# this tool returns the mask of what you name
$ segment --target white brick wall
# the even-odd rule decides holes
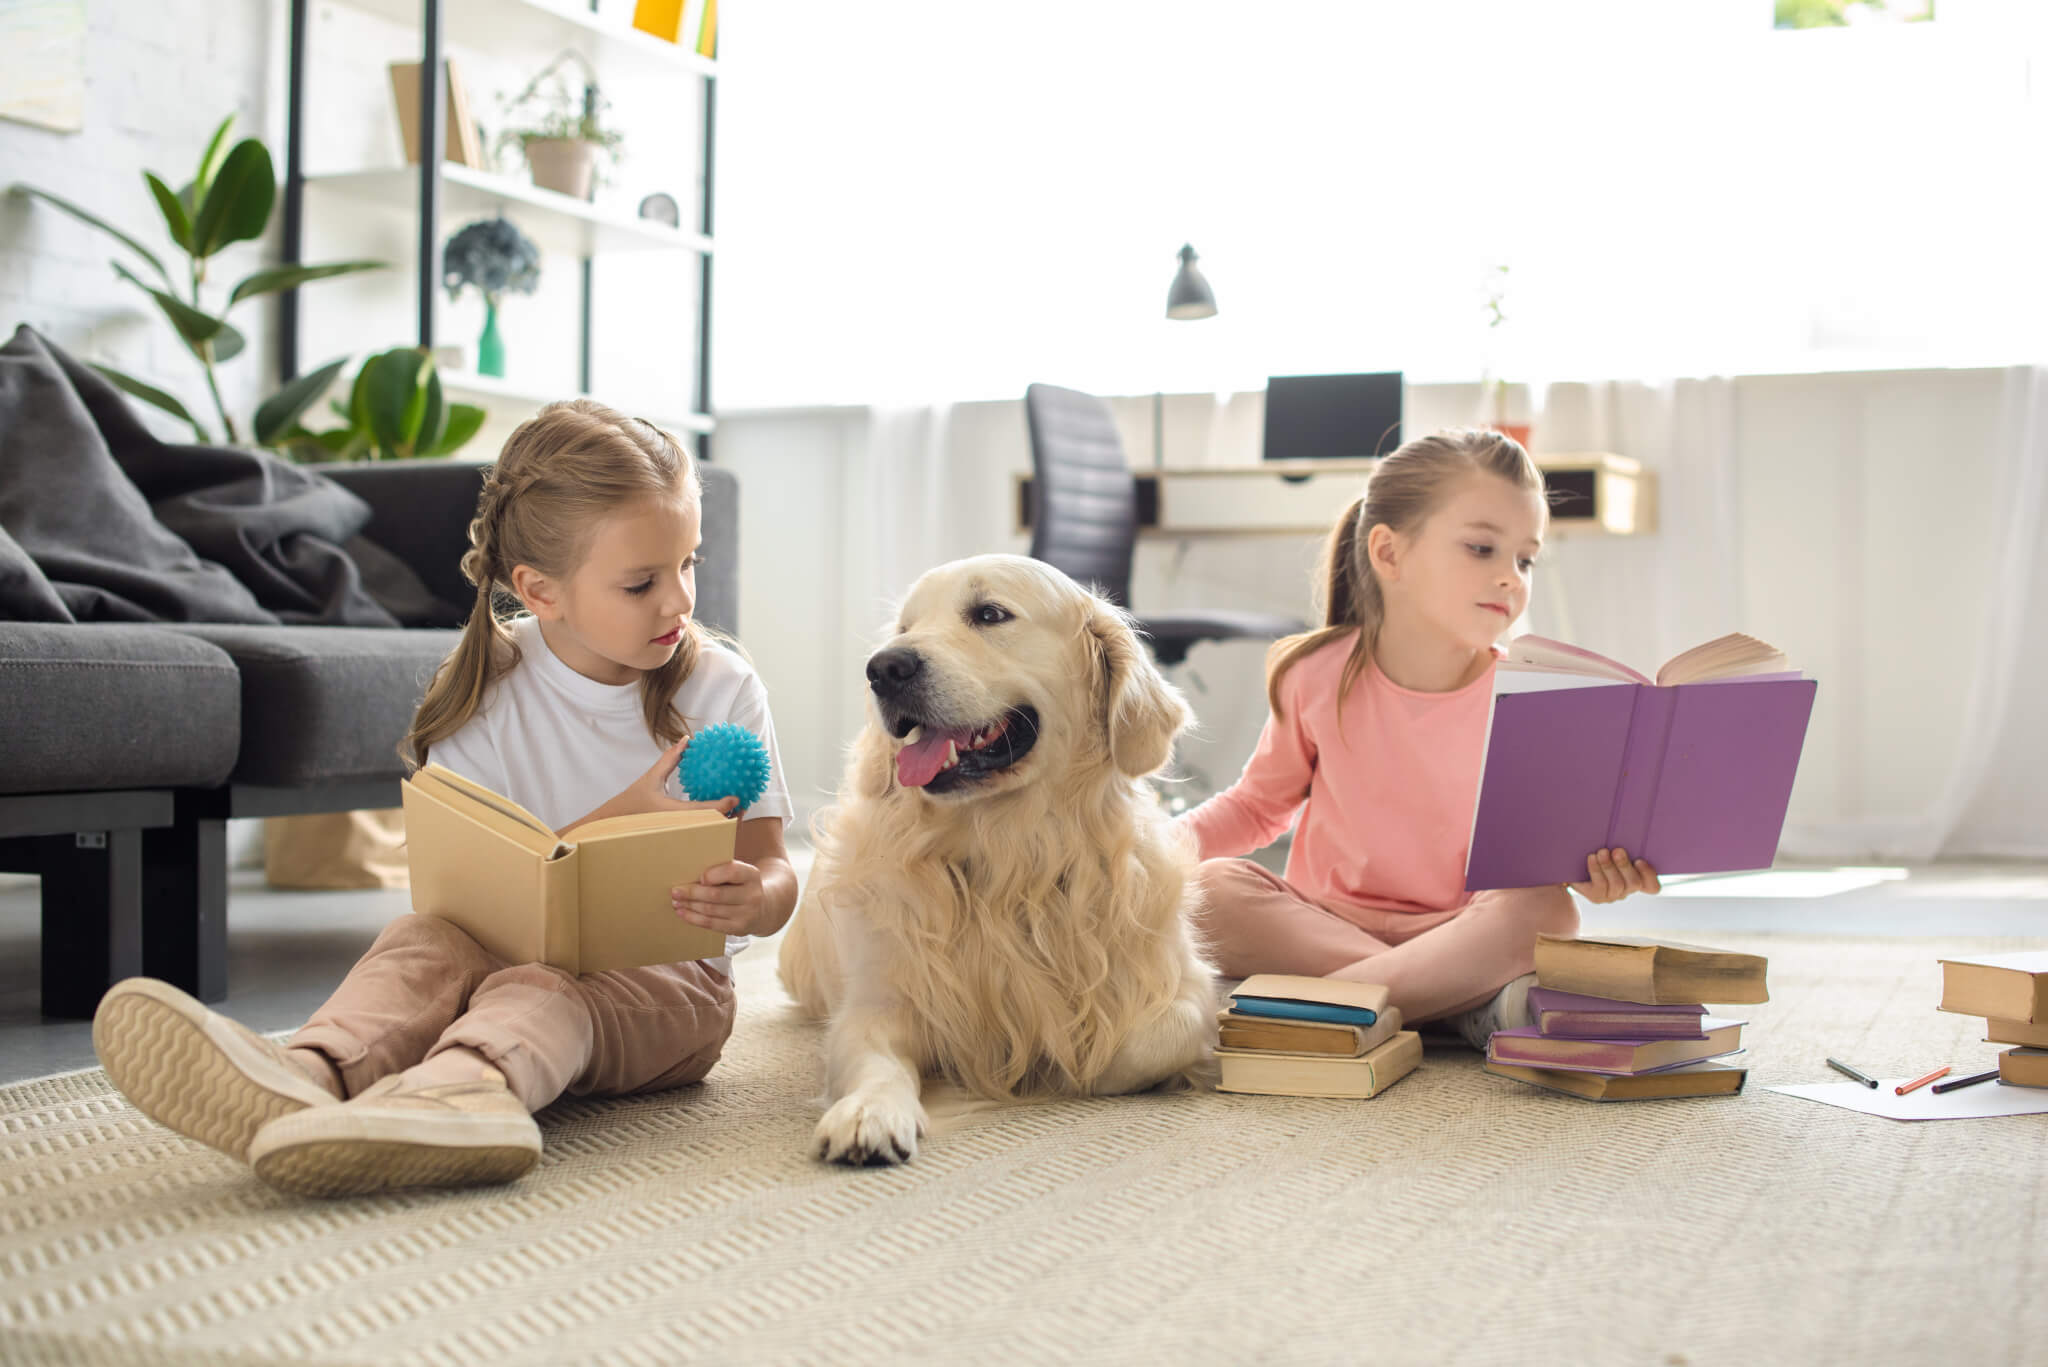
[[[238,116],[233,136],[259,136],[282,168],[282,98],[283,6],[270,0],[88,0],[85,128],[70,135],[0,120],[0,187],[23,181],[77,203],[150,247],[181,283],[185,280],[141,173],[152,170],[175,189],[187,181],[216,124],[231,111]],[[170,390],[217,433],[202,372],[152,302],[113,274],[108,260],[119,257],[147,279],[151,273],[117,242],[45,204],[0,194],[0,327],[28,323],[74,354],[114,366]],[[250,342],[245,353],[219,369],[223,396],[239,425],[275,386],[275,300],[261,299],[237,307],[231,320]],[[209,307],[218,308],[235,280],[276,258],[276,217],[268,239],[224,251],[214,264]],[[230,822],[230,858],[238,867],[261,862],[260,822]],[[167,437],[186,433],[179,423],[150,419]]]
[[[85,129],[67,134],[0,120],[0,186],[23,181],[77,203],[155,250],[182,286],[184,277],[141,173],[153,170],[175,189],[187,182],[214,127],[231,111],[237,115],[235,135],[261,137],[282,166],[281,67],[285,6],[272,0],[88,0]],[[45,204],[0,194],[0,325],[30,324],[68,350],[158,383],[217,431],[201,370],[150,300],[112,274],[109,258],[133,259],[121,245]],[[239,425],[274,386],[275,300],[261,299],[238,306],[231,321],[249,340],[248,351],[219,369],[223,396]],[[267,241],[237,245],[216,259],[211,279],[222,287],[205,302],[218,309],[235,280],[276,258],[276,219]]]

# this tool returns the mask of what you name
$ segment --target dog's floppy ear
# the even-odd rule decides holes
[[[1087,628],[1102,658],[1101,709],[1109,749],[1119,772],[1135,778],[1152,773],[1166,765],[1175,737],[1193,718],[1181,694],[1162,677],[1133,629],[1129,615],[1098,597],[1090,604]]]

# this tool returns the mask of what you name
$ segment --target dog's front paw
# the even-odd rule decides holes
[[[854,1095],[843,1097],[829,1108],[818,1125],[815,1136],[815,1155],[823,1160],[851,1165],[889,1165],[906,1162],[915,1155],[918,1139],[924,1129],[919,1108],[913,1103],[907,1107],[886,1097]]]

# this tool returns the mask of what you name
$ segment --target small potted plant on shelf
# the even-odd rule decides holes
[[[485,326],[478,343],[477,371],[484,376],[504,376],[504,347],[497,328],[497,303],[505,293],[533,294],[540,278],[538,248],[503,216],[470,223],[451,237],[444,249],[444,283],[452,302],[465,286],[475,287],[483,296],[486,308]]]
[[[560,54],[505,106],[506,127],[500,135],[500,144],[517,141],[526,159],[535,185],[581,200],[590,200],[597,181],[600,154],[615,163],[624,135],[608,123],[609,103],[599,90],[594,71],[580,53],[569,49]],[[575,89],[565,77],[564,64],[572,62],[583,71],[584,85]]]

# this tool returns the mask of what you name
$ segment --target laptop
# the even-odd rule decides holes
[[[1401,444],[1403,374],[1399,372],[1334,375],[1276,376],[1268,379],[1264,420],[1263,458],[1269,460],[1327,459],[1365,459],[1389,454]]]

